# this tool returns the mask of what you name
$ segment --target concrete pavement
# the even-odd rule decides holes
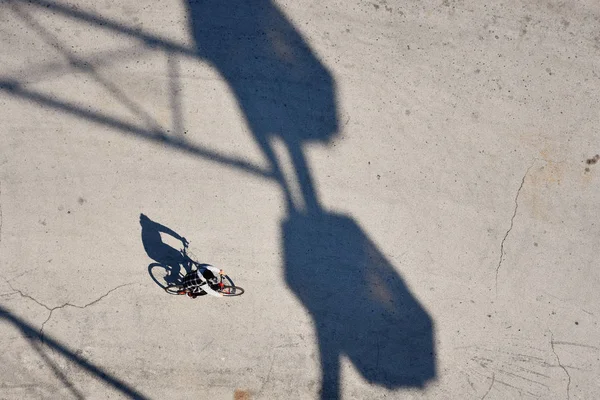
[[[594,1],[485,2],[462,0],[428,1],[246,2],[68,2],[11,0],[0,4],[0,399],[111,398],[340,399],[595,399],[600,368],[599,289],[599,154],[600,6]],[[143,247],[139,217],[141,213],[188,239],[199,260],[225,269],[247,292],[240,298],[191,300],[163,293],[147,272],[154,261]],[[178,240],[163,234],[164,243],[179,250]]]

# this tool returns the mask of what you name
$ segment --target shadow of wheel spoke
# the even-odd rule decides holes
[[[148,267],[148,272],[153,281],[161,288],[164,289],[169,285],[177,284],[181,282],[181,276],[172,276],[172,269],[170,266],[159,263],[151,263]]]

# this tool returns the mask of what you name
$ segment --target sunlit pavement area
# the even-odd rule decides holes
[[[600,354],[599,185],[600,2],[594,1],[363,0],[338,1],[211,0],[201,1],[103,1],[3,0],[0,9],[0,399],[530,399],[599,399]],[[223,268],[246,293],[232,298],[170,296],[163,291],[151,265],[172,269],[162,257],[183,248],[178,236],[187,238],[198,261]],[[143,231],[139,215],[146,214],[155,229]]]

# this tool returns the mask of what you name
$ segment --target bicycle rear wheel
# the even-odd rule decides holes
[[[229,297],[232,296],[238,296],[244,293],[245,292],[243,288],[237,286],[233,286],[225,285],[218,291],[225,296]]]
[[[220,282],[227,286],[236,286],[232,280],[228,275],[220,275],[219,278],[220,278]]]
[[[173,295],[182,295],[186,293],[186,292],[183,285],[170,285],[165,288],[165,290],[166,292]]]

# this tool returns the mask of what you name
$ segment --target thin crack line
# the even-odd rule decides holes
[[[600,348],[599,348],[595,346],[585,344],[577,343],[562,341],[554,341],[554,344],[561,345],[575,346],[579,347],[595,349],[596,350],[600,350]]]
[[[39,332],[40,341],[43,343],[44,343],[44,332],[43,332],[45,324],[49,321],[51,317],[54,310],[53,308],[52,311],[51,309],[48,316],[46,319],[41,325]]]
[[[51,308],[44,304],[40,302],[31,296],[23,293],[21,290],[15,289],[7,279],[3,278],[9,286],[14,292],[10,294],[19,293],[21,297],[27,298],[33,301],[39,305],[45,308],[49,311],[49,314],[45,321],[41,324],[39,332],[39,336],[42,343],[44,342],[44,335],[43,331],[46,323],[50,320],[52,314],[55,310],[64,308],[68,306],[80,309],[84,309],[88,307],[97,303],[106,297],[111,293],[116,290],[123,287],[132,285],[135,283],[128,283],[120,285],[110,290],[106,293],[95,300],[82,306],[74,304],[68,302],[58,306]]]
[[[14,281],[23,276],[27,274],[40,268],[41,268],[41,265],[36,266],[36,267],[26,270],[18,275],[7,280],[10,281]]]
[[[65,306],[71,306],[76,308],[83,309],[94,304],[95,304],[109,295],[109,294],[118,289],[126,286],[130,286],[134,284],[135,283],[127,283],[118,286],[110,290],[106,293],[97,299],[83,306],[79,306],[74,304],[68,303],[64,304],[61,308]]]
[[[493,373],[492,376],[492,381],[487,391],[483,396],[481,399],[482,400],[483,400],[487,397],[491,390],[495,382],[495,373]]]
[[[50,313],[47,319],[42,323],[40,331],[39,331],[42,342],[43,342],[43,332],[44,326],[50,319],[54,310],[61,309],[65,307],[69,306],[80,309],[84,309],[92,305],[97,303],[114,291],[122,287],[131,285],[134,283],[126,283],[128,284],[123,284],[116,287],[110,290],[106,293],[97,299],[89,303],[82,306],[76,305],[77,304],[66,303],[62,305],[54,307],[55,308],[50,309]]]
[[[566,163],[567,159],[558,161],[557,160],[549,159],[537,158],[537,157],[533,159],[536,160],[542,161],[546,163],[561,164]]]
[[[43,343],[43,337],[44,339],[43,332],[44,326],[48,321],[51,317],[52,313],[57,307],[53,308],[51,308],[44,304],[40,302],[36,299],[29,295],[25,294],[20,290],[19,289],[15,289],[10,282],[10,281],[5,278],[3,278],[5,281],[13,291],[12,295],[13,294],[17,293],[22,297],[27,298],[33,301],[39,305],[45,308],[49,311],[48,317],[46,319],[41,325],[39,332],[39,336],[42,343]]]
[[[567,399],[570,399],[570,391],[571,377],[568,371],[565,366],[561,363],[560,358],[556,352],[554,346],[555,342],[554,341],[554,337],[553,333],[549,329],[551,336],[551,340],[550,342],[552,350],[557,360],[559,367],[561,367],[567,376],[568,378],[567,389],[566,387],[567,395]]]
[[[271,375],[273,368],[275,359],[275,355],[273,352],[273,358],[272,356],[270,367],[267,376],[263,382],[258,392],[257,397],[262,393],[265,386],[270,380]]]
[[[18,293],[21,297],[27,298],[33,301],[39,305],[45,308],[49,311],[52,311],[52,309],[44,304],[40,302],[31,296],[23,293],[22,291],[13,287],[9,280],[3,278],[5,281],[14,292],[14,293]]]
[[[511,218],[510,226],[501,242],[500,251],[500,256],[498,264],[496,268],[495,283],[496,295],[498,291],[498,278],[499,272],[504,256],[504,245],[506,240],[514,225],[514,220],[517,214],[518,208],[518,198],[527,176],[530,170],[536,162],[534,161],[530,167],[526,171],[523,177],[520,185],[517,191],[514,202],[515,202],[515,206],[513,214]]]

